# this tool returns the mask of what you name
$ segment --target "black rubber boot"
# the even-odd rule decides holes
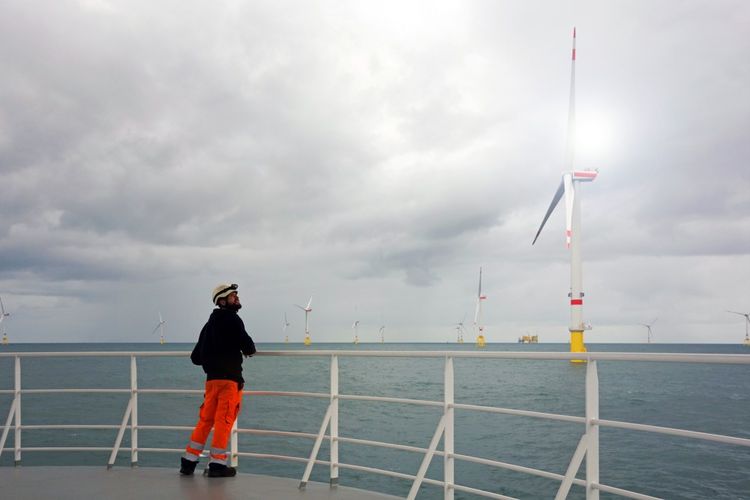
[[[189,460],[181,456],[181,463],[180,474],[185,475],[193,475],[193,474],[198,462]]]
[[[233,467],[221,464],[215,463],[209,463],[208,473],[208,477],[232,477],[236,475],[236,469]]]

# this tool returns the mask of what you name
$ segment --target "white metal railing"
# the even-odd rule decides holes
[[[442,487],[444,500],[452,500],[457,490],[489,498],[506,499],[511,497],[455,483],[454,470],[456,460],[486,465],[560,481],[556,499],[565,498],[573,484],[585,487],[587,500],[598,499],[601,491],[635,499],[651,499],[655,497],[599,483],[599,430],[601,426],[664,434],[750,447],[750,439],[664,427],[600,419],[597,360],[741,364],[750,364],[750,356],[709,354],[575,353],[411,351],[280,351],[258,352],[259,356],[330,357],[330,393],[270,391],[244,391],[247,395],[258,396],[328,398],[329,403],[317,434],[263,429],[239,429],[235,421],[230,443],[232,465],[237,465],[239,457],[293,461],[307,464],[299,486],[303,490],[315,464],[328,466],[331,486],[338,484],[340,469],[356,470],[412,481],[407,499],[414,499],[423,483]],[[14,389],[0,391],[13,397],[0,440],[0,453],[13,450],[15,463],[20,464],[23,451],[111,451],[107,468],[113,466],[126,430],[130,430],[130,456],[132,465],[137,465],[139,452],[168,453],[183,452],[181,448],[139,448],[138,429],[178,430],[191,431],[193,426],[138,425],[138,393],[202,395],[202,390],[178,389],[138,389],[137,357],[187,357],[190,353],[181,351],[151,352],[30,352],[0,353],[0,357],[14,357]],[[455,403],[453,361],[457,358],[551,360],[587,360],[585,384],[585,417]],[[564,475],[538,469],[455,453],[454,448],[455,409],[495,413],[584,424],[585,428]],[[372,396],[339,394],[339,357],[381,357],[444,358],[443,401],[434,401]],[[340,400],[356,400],[386,403],[402,403],[442,408],[442,414],[428,447],[424,448],[339,436],[339,404]],[[21,389],[21,359],[40,357],[130,357],[130,389]],[[22,425],[22,395],[43,393],[129,393],[130,397],[120,425]],[[421,453],[423,458],[416,475],[340,462],[339,442]],[[118,429],[113,447],[22,447],[22,431],[34,429]],[[238,448],[238,434],[249,434],[313,439],[313,446],[308,458],[282,455],[241,452]],[[433,456],[443,457],[443,481],[424,477]],[[326,461],[317,458],[323,439],[329,440],[330,460]],[[575,477],[585,457],[586,461],[585,480]],[[11,428],[14,432],[13,448],[4,448]],[[444,450],[436,449],[442,437]]]

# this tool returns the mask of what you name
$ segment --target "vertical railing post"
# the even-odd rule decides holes
[[[230,437],[230,464],[233,468],[238,466],[238,419],[235,419],[231,430]]]
[[[15,424],[14,435],[14,463],[17,467],[21,462],[21,382],[21,360],[20,356],[15,356],[14,375],[15,416],[14,417]]]
[[[599,425],[593,421],[599,419],[599,387],[596,361],[589,360],[586,375],[586,396],[585,409],[587,445],[586,458],[586,500],[599,500],[599,490],[592,485],[599,483]]]
[[[138,392],[136,355],[131,355],[131,399],[132,403],[131,416],[131,467],[136,467],[138,460]]]
[[[330,425],[330,486],[333,487],[337,486],[339,481],[339,469],[338,465],[339,459],[338,423],[339,411],[339,382],[338,355],[331,355],[330,376],[330,405],[332,411]]]
[[[230,433],[230,466],[234,467],[238,467],[238,427],[239,413],[233,423]]]
[[[446,356],[444,375],[444,407],[445,429],[443,438],[444,442],[444,500],[453,500],[454,496],[454,435],[454,377],[453,356]]]

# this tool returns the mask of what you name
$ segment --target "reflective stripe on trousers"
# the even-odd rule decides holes
[[[194,441],[190,441],[187,446],[184,456],[187,460],[194,461],[198,461],[200,455],[204,448],[204,444],[198,443]]]

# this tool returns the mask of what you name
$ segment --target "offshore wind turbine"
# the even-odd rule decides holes
[[[284,314],[283,332],[285,335],[285,343],[288,343],[288,335],[286,335],[286,331],[290,324],[288,321],[286,311]]]
[[[352,326],[352,327],[354,331],[354,338],[353,342],[355,345],[359,343],[358,331],[358,327],[360,322],[359,320],[355,320]]]
[[[466,318],[466,312],[463,317],[462,321],[455,324],[457,335],[456,342],[463,345],[464,341],[463,337],[464,331],[464,322]]]
[[[159,322],[156,326],[152,332],[152,336],[156,331],[160,331],[160,344],[164,344],[165,342],[164,331],[164,327],[165,321],[162,317],[161,312],[159,312]]]
[[[4,308],[1,297],[0,298],[0,308],[1,312],[0,319],[0,326],[5,318],[10,316],[10,313],[6,312]],[[7,345],[8,343],[8,338],[3,328],[2,333],[3,331],[2,340],[2,344]]]
[[[459,343],[463,343],[463,324],[458,322],[455,326],[456,332],[456,342]]]
[[[312,310],[311,305],[312,299],[311,295],[306,307],[297,304],[293,304],[297,307],[301,309],[305,312],[305,330],[304,345],[309,346],[311,343],[311,339],[309,331],[309,314]]]
[[[384,335],[385,325],[383,325],[379,328],[380,342],[383,343],[384,343]]]
[[[583,321],[582,261],[581,252],[581,183],[595,180],[599,172],[595,170],[575,170],[574,164],[575,152],[575,72],[576,50],[576,31],[574,27],[572,53],[568,124],[565,160],[565,169],[559,186],[552,200],[532,243],[532,246],[536,241],[550,215],[554,210],[563,195],[565,196],[566,220],[566,229],[565,233],[567,246],[570,250],[571,262],[570,297],[570,352],[586,352],[583,336],[583,331],[592,328]],[[582,360],[572,360],[577,363]]]
[[[750,347],[750,313],[745,313],[727,310],[727,312],[740,315],[745,317],[745,321],[746,333],[745,338],[743,344],[746,346]]]
[[[474,323],[474,327],[477,331],[476,347],[485,347],[484,327],[482,324],[482,301],[486,300],[486,296],[482,294],[482,267],[479,268],[479,282],[477,300],[475,311]]]
[[[640,324],[640,326],[643,326],[647,328],[647,343],[651,343],[652,335],[652,327],[658,319],[659,318],[655,318],[651,323],[647,324]]]

